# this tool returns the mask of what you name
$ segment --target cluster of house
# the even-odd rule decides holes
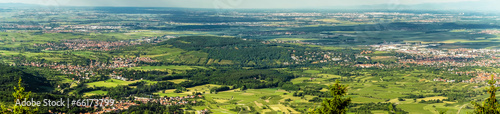
[[[66,64],[68,65],[62,64],[58,64],[56,63],[52,64],[33,62],[29,63],[22,63],[21,65],[25,66],[44,67],[48,67],[52,69],[55,69],[63,74],[71,74],[81,78],[82,79],[90,79],[88,78],[94,76],[97,74],[93,71],[94,69],[87,66],[74,65]]]
[[[43,50],[83,50],[104,51],[108,51],[118,49],[123,46],[139,45],[142,43],[156,43],[164,41],[173,38],[177,38],[174,36],[170,36],[164,35],[164,36],[157,37],[159,36],[151,37],[143,37],[140,39],[131,40],[123,41],[97,41],[81,39],[65,40],[61,40],[61,43],[56,43],[36,44],[32,44],[36,47],[40,47],[45,49]]]
[[[482,71],[470,71],[464,72],[460,71],[462,72],[452,72],[452,74],[466,75],[470,76],[474,76],[475,77],[468,79],[470,80],[463,80],[460,82],[465,83],[479,83],[486,82],[492,78],[492,75],[495,80],[496,80],[500,79],[500,75],[497,73],[493,73]],[[434,81],[453,82],[455,82],[455,80],[451,80],[443,79],[437,78],[439,79],[434,79]],[[498,84],[500,84],[500,82],[495,83]]]
[[[484,30],[478,33],[492,34],[500,34],[500,30]]]
[[[439,78],[436,78],[432,80],[435,81],[439,81],[444,82],[448,82],[453,83],[451,82],[456,82],[456,80],[443,79]]]
[[[263,41],[260,43],[267,44],[282,43],[287,43],[302,44],[307,44],[316,45],[320,43],[317,43],[305,42],[298,40],[289,40],[291,41],[278,40],[274,39],[276,40],[268,41]]]
[[[69,33],[76,32],[74,30],[44,30],[43,33]]]
[[[301,31],[249,31],[245,32],[243,32],[240,34],[246,37],[249,36],[255,36],[272,35],[298,35],[307,34],[307,32]],[[289,26],[287,25],[276,25],[279,26]],[[266,25],[261,25],[262,26],[268,26]],[[257,25],[257,26],[261,26],[259,25]]]
[[[373,53],[373,51],[367,50],[362,50],[364,51],[360,52],[360,54],[369,54]]]
[[[44,67],[48,67],[52,69],[55,69],[63,74],[71,74],[81,78],[82,79],[88,79],[91,77],[96,75],[96,70],[107,69],[113,69],[123,67],[135,67],[140,62],[157,62],[148,57],[137,57],[133,58],[113,58],[111,64],[103,63],[93,60],[89,60],[92,62],[88,65],[84,66],[80,65],[62,64],[55,63],[51,64],[35,62],[26,63],[20,64],[24,66]],[[116,75],[117,74],[113,74],[112,77],[117,78],[119,77],[114,75]],[[122,80],[124,79],[119,79]]]
[[[84,50],[103,51],[107,51],[116,49],[121,46],[139,45],[141,43],[139,42],[134,42],[114,41],[96,41],[80,39],[77,39],[73,40],[61,40],[60,44],[53,43],[39,44],[34,44],[35,47],[42,47],[46,48],[44,50]]]
[[[135,97],[134,96],[134,101],[138,101],[144,103],[152,102],[156,103],[160,103],[162,105],[172,106],[173,105],[185,105],[190,104],[192,105],[197,103],[196,100],[189,101],[189,99],[203,98],[203,96],[201,95],[187,95],[189,96],[178,97],[180,96],[174,97],[169,97],[155,98]],[[105,108],[99,113],[110,112],[118,112],[122,110],[125,110],[132,106],[139,105],[134,102],[122,100],[121,101],[117,101],[111,108]],[[198,114],[204,114],[208,113],[208,109],[206,109],[204,110],[197,111],[200,113]]]
[[[140,97],[135,97],[135,100],[138,101],[145,103],[150,102],[161,103],[159,104],[166,105],[181,105],[192,104],[196,104],[197,102],[196,100],[190,101],[188,101],[188,99],[203,98],[203,96],[201,95],[187,95],[189,96],[185,96],[179,97],[180,96],[174,97],[165,97],[157,99],[148,98]]]
[[[490,67],[496,67],[500,66],[498,63],[500,63],[500,60],[488,59],[474,60],[454,59],[449,58],[447,59],[427,59],[423,60],[407,59],[401,59],[397,62],[403,64],[409,64],[426,65],[439,67],[456,66],[462,67],[467,66],[471,66]]]
[[[96,114],[100,114],[110,112],[118,113],[121,111],[129,109],[130,107],[140,105],[135,102],[136,101],[143,103],[147,103],[150,102],[159,103],[162,105],[168,105],[166,106],[176,105],[197,104],[196,100],[193,100],[189,101],[190,99],[203,98],[203,96],[201,95],[187,95],[189,96],[178,97],[180,96],[174,97],[153,98],[137,97],[134,96],[134,100],[133,101],[127,100],[123,100],[115,101],[112,106],[106,106],[105,107],[106,103],[101,103],[102,107],[103,105],[102,110],[93,113]],[[203,109],[205,110],[200,110],[196,112],[199,114],[208,114],[209,110],[207,109]],[[88,105],[90,106],[83,106],[81,107],[89,108],[91,107],[98,108],[98,106],[92,106]],[[49,113],[55,113],[53,112],[49,110]],[[105,97],[107,98],[102,98],[105,99],[109,99],[109,97]]]
[[[438,49],[426,48],[432,45],[423,45],[419,43],[411,44],[407,43],[405,44],[391,44],[375,45],[371,45],[372,49],[383,51],[392,51],[409,54],[414,59],[405,59],[399,58],[397,64],[385,65],[387,66],[402,67],[400,66],[408,67],[412,66],[407,64],[411,64],[431,66],[440,68],[452,66],[461,67],[469,66],[490,67],[500,67],[500,59],[496,57],[500,55],[500,49],[468,49],[464,48],[454,49]],[[496,79],[500,79],[499,75],[495,73],[491,73],[483,71],[466,71],[454,72],[455,69],[448,69],[452,74],[473,76],[474,77],[467,80],[459,80],[436,78],[432,81],[448,82],[477,83],[482,83],[486,82],[491,79],[491,75]],[[384,65],[370,64],[358,64],[353,66],[359,67],[366,68],[378,66],[379,67]],[[496,85],[500,84],[498,81]]]
[[[464,80],[461,82],[468,83],[477,83],[486,82],[491,79],[492,75],[488,75],[491,73],[483,73],[481,74],[480,74],[475,77],[468,80]],[[495,80],[496,80],[500,79],[500,76],[499,78],[498,74],[493,74],[494,81]],[[500,83],[498,80],[496,83],[497,85],[500,84]]]
[[[415,56],[416,57],[421,57],[430,58],[428,57],[437,58],[473,58],[489,56],[493,56],[500,52],[500,49],[469,49],[465,48],[453,49],[440,49],[426,48],[428,47],[441,45],[439,44],[425,44],[415,43],[413,44],[407,43],[405,44],[394,44],[374,45],[370,45],[373,49],[381,51],[395,51],[397,52],[410,54]]]
[[[323,52],[305,52],[301,55],[291,54],[291,57],[294,62],[285,62],[282,64],[286,65],[295,64],[299,64],[312,61],[311,63],[313,64],[331,62],[338,61],[342,60],[341,56],[344,54],[331,52],[325,51],[321,51]],[[294,53],[296,53],[296,50],[288,50]]]
[[[375,64],[356,64],[353,66],[358,67],[365,68],[376,67],[383,68],[386,66],[383,64],[377,63]]]
[[[11,24],[3,24],[1,25],[0,26],[1,28],[5,28],[18,29],[37,29],[42,28],[45,26],[39,25],[27,25]]]
[[[112,64],[113,62],[112,66],[109,67],[111,68],[128,67],[133,67],[137,66],[137,63],[140,62],[145,62],[152,63],[150,62],[155,62],[157,61],[150,59],[152,58],[146,57],[137,57],[133,58],[113,58],[112,61],[113,59]]]
[[[97,30],[116,30],[124,28],[128,28],[129,27],[121,26],[117,26],[99,25],[63,25],[56,27],[44,26],[45,33],[57,33],[62,32],[66,30],[73,31],[81,31],[81,32]]]
[[[411,44],[407,43],[405,44],[392,44],[374,45],[370,45],[373,49],[381,51],[393,51],[401,53],[405,53],[414,58],[412,59],[400,59],[397,63],[406,64],[431,65],[434,65],[438,67],[445,66],[484,66],[495,67],[499,66],[498,63],[500,63],[500,59],[495,57],[500,56],[500,49],[469,49],[465,48],[453,49],[438,49],[426,48],[434,44],[428,44],[422,45],[424,44],[416,43]]]

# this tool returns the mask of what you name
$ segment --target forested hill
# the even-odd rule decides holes
[[[209,48],[234,48],[234,46],[240,47],[249,46],[249,47],[254,46],[261,46],[258,42],[246,41],[241,39],[233,38],[220,37],[208,36],[190,36],[186,37],[181,37],[174,39],[169,40],[165,42],[164,43],[172,45],[175,47],[187,50],[195,50],[195,51],[204,49]]]
[[[174,46],[172,47],[180,48],[185,50],[194,51],[200,51],[208,53],[208,58],[215,59],[230,60],[234,62],[232,63],[239,64],[245,66],[272,66],[277,65],[281,62],[291,61],[292,60],[290,56],[291,54],[290,49],[297,49],[295,48],[288,48],[281,46],[265,44],[261,43],[257,41],[248,41],[236,38],[217,37],[209,36],[192,36],[188,37],[182,37],[174,39],[169,40],[159,45],[166,44]]]
[[[36,76],[32,74],[23,71],[28,69],[22,69],[3,64],[0,63],[0,98],[3,102],[6,99],[13,99],[11,98],[6,98],[8,97],[12,97],[12,92],[14,91],[14,87],[17,86],[19,78],[22,78],[22,84],[25,88],[26,90],[24,91],[30,91],[35,92],[46,91],[46,89],[51,87],[47,79],[43,77]]]

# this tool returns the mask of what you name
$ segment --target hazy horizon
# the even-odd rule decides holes
[[[298,0],[271,0],[273,1],[265,0],[221,0],[185,0],[181,1],[173,0],[145,0],[141,1],[131,0],[61,0],[2,0],[0,3],[16,3],[31,4],[49,6],[99,6],[122,7],[170,7],[193,8],[202,8],[225,9],[286,9],[309,8],[348,8],[358,6],[376,6],[379,8],[398,9],[413,8],[407,6],[415,6],[415,8],[424,9],[453,9],[476,10],[500,10],[500,9],[492,4],[500,4],[500,1],[490,0],[418,0],[420,1],[412,0],[383,0],[379,1],[367,0],[353,0],[349,1],[333,0],[316,0],[312,1]]]

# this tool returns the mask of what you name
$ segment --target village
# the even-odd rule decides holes
[[[149,98],[143,97],[129,96],[133,98],[133,100],[118,100],[113,102],[111,106],[105,106],[105,103],[103,102],[100,103],[101,106],[92,105],[85,105],[87,106],[80,105],[80,107],[83,107],[88,108],[92,107],[95,109],[102,108],[98,111],[91,113],[84,113],[87,114],[93,114],[114,113],[118,113],[124,110],[126,110],[133,106],[136,106],[141,104],[154,103],[159,103],[160,105],[171,106],[197,105],[197,104],[204,103],[196,99],[204,99],[204,97],[200,94],[197,95],[178,96],[174,97],[166,97],[168,96],[157,98]],[[196,111],[197,114],[208,114],[210,111],[207,109],[202,110]],[[59,113],[57,112],[53,112],[49,110],[49,113]],[[102,99],[111,99],[108,97],[106,97]]]
[[[408,55],[405,57],[398,57],[397,64],[392,65],[376,64],[357,64],[353,66],[355,66],[364,68],[389,66],[394,67],[411,67],[411,65],[430,66],[438,68],[461,67],[491,67],[495,68],[499,67],[500,59],[496,58],[500,55],[500,49],[469,49],[465,48],[453,49],[440,49],[430,48],[441,44],[431,44],[409,43],[404,44],[392,44],[370,45],[371,48],[377,51],[386,51],[390,52],[403,53]],[[453,71],[457,69],[448,69],[451,74],[473,76],[473,77],[467,80],[457,80],[437,78],[433,79],[433,81],[449,82],[474,83],[484,83],[492,77],[495,79],[500,79],[499,75],[496,73],[487,72],[483,71],[469,71],[465,72],[461,71]]]
[[[67,74],[74,75],[80,78],[78,79],[71,79],[73,80],[77,80],[77,82],[80,82],[80,79],[83,80],[90,79],[90,77],[95,76],[96,76],[97,71],[107,69],[125,68],[134,67],[138,66],[138,63],[142,62],[146,62],[150,63],[155,62],[157,61],[152,59],[148,57],[136,57],[134,58],[112,58],[112,62],[108,63],[103,63],[96,60],[90,60],[90,64],[88,65],[81,65],[61,64],[55,63],[51,64],[35,62],[26,63],[22,63],[21,65],[26,66],[41,67],[45,67],[59,71],[63,74]],[[123,80],[129,80],[120,76],[122,75],[117,75],[116,72],[111,73],[113,74],[108,74],[113,78]],[[104,75],[106,74],[102,74],[100,75]]]
[[[45,50],[78,50],[99,51],[107,51],[119,49],[121,47],[137,45],[140,45],[144,43],[149,43],[153,44],[161,42],[172,38],[176,38],[175,36],[171,36],[163,35],[165,36],[147,37],[143,37],[140,39],[126,40],[125,42],[124,40],[120,41],[98,41],[82,39],[62,40],[58,43],[33,44],[34,47],[42,48]]]

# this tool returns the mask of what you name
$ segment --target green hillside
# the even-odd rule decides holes
[[[14,91],[14,87],[17,86],[18,81],[21,77],[22,79],[22,84],[26,89],[26,91],[39,92],[47,92],[51,90],[52,88],[47,79],[43,77],[36,76],[30,73],[25,72],[25,69],[16,68],[8,65],[2,64],[0,64],[0,98],[2,102],[14,101],[13,100],[12,92]]]

